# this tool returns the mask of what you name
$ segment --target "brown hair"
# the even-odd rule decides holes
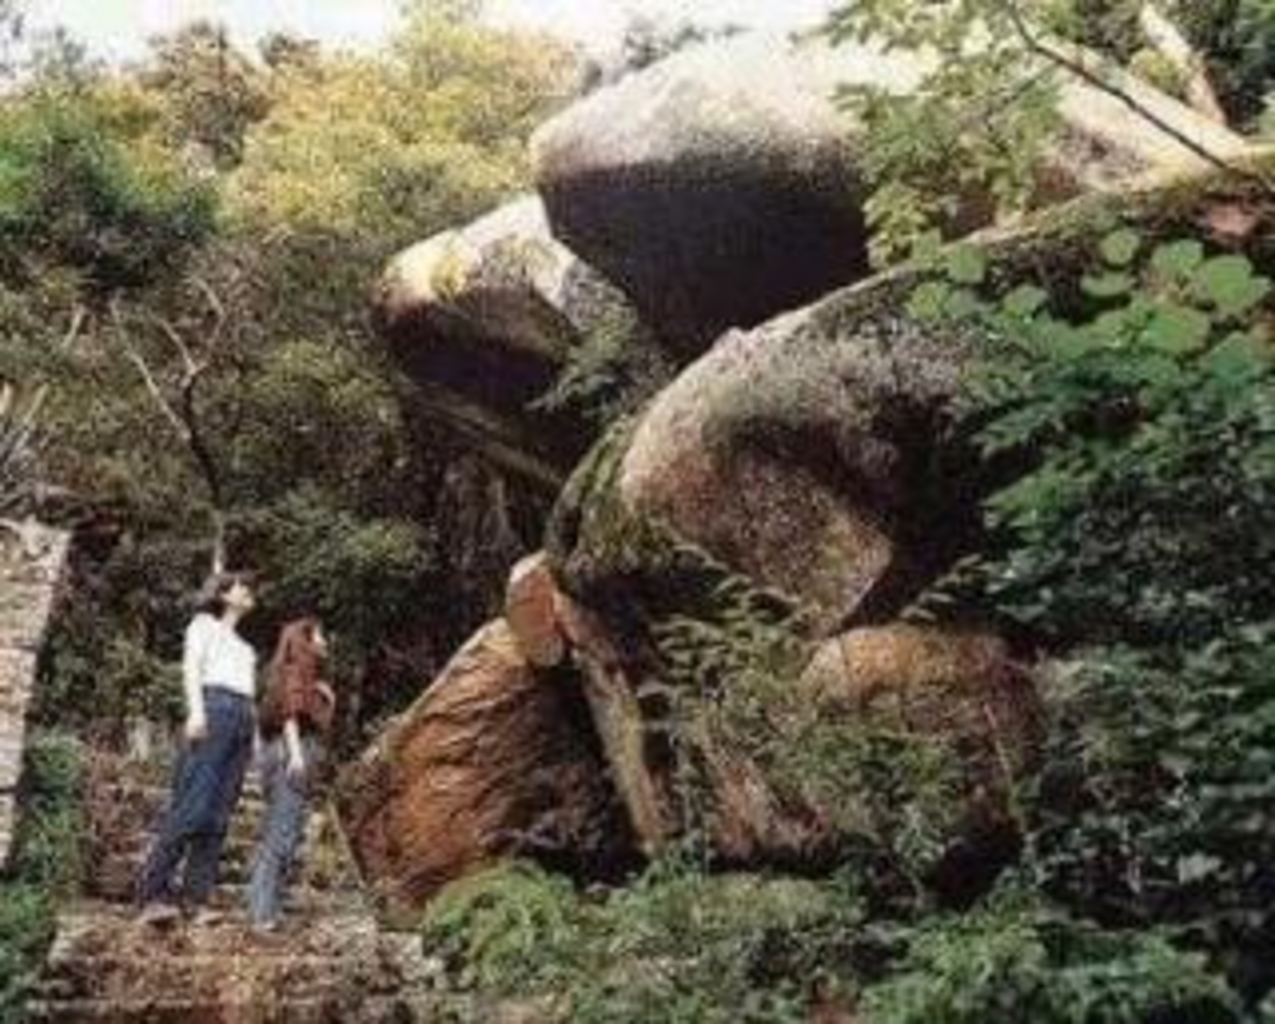
[[[320,624],[315,616],[305,616],[289,621],[282,629],[269,668],[271,681],[279,685],[283,682],[285,673],[291,674],[306,686],[312,686],[318,679],[319,654],[314,638]]]

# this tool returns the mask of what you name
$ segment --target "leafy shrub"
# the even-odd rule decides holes
[[[424,931],[426,946],[447,958],[452,985],[523,999],[541,997],[557,1019],[582,1024],[665,1024],[735,1020],[771,1024],[804,1021],[812,992],[823,989],[838,968],[862,955],[856,927],[863,919],[852,889],[831,883],[748,876],[706,876],[675,856],[657,864],[628,887],[600,895],[576,895],[568,885],[523,865],[507,866],[459,883],[443,894],[427,913]]]
[[[78,745],[64,737],[46,733],[29,738],[20,799],[21,807],[9,875],[0,881],[0,1022],[17,1024],[25,1018],[24,1007],[32,977],[53,938],[56,904],[78,884],[83,867],[82,770]]]
[[[0,237],[6,253],[4,270],[11,276],[25,277],[30,268],[22,266],[21,254],[77,269],[101,292],[147,284],[210,234],[214,219],[214,196],[210,189],[187,180],[174,159],[159,159],[148,165],[111,134],[88,102],[38,94],[24,102],[8,106],[0,117]]]
[[[956,918],[938,917],[917,928],[907,939],[908,950],[894,974],[866,991],[860,1010],[871,1024],[1034,1024],[1236,1024],[1243,1019],[1236,997],[1199,957],[1183,954],[1155,933],[1109,933],[1030,903],[1023,906],[991,906]]]
[[[1101,266],[1084,278],[1079,309],[1058,315],[1045,306],[1046,292],[1029,284],[992,306],[967,306],[989,340],[988,359],[970,386],[972,414],[986,421],[976,437],[989,459],[1010,451],[1031,452],[1035,467],[988,501],[989,524],[1005,553],[986,562],[985,591],[995,609],[1060,642],[1193,645],[1206,642],[1232,623],[1263,617],[1275,603],[1275,581],[1261,568],[1275,561],[1275,366],[1259,315],[1272,287],[1241,255],[1208,256],[1199,242],[1183,240],[1160,244],[1148,253],[1136,233],[1118,230],[1103,241]]]

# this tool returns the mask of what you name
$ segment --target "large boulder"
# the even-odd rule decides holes
[[[343,826],[360,869],[390,916],[407,917],[440,887],[501,856],[536,856],[583,874],[612,870],[630,854],[631,842],[627,821],[611,787],[582,694],[570,679],[533,671],[504,619],[486,625],[463,647],[416,703],[394,720],[342,778],[337,799]]]
[[[872,278],[749,331],[731,331],[660,393],[635,423],[619,425],[573,475],[551,518],[548,546],[567,591],[604,614],[620,637],[689,598],[695,581],[680,550],[688,546],[759,584],[776,589],[806,611],[811,635],[825,638],[851,625],[890,620],[978,540],[986,469],[974,455],[954,402],[977,344],[970,331],[919,316],[908,299],[935,271],[911,268]],[[1092,196],[1046,212],[1019,229],[981,238],[991,279],[1001,288],[1039,281],[1044,266],[1053,280],[1078,280],[1095,265],[1098,240],[1116,225],[1126,225],[1149,239],[1195,237],[1223,249],[1241,249],[1263,266],[1262,240],[1269,236],[1261,178],[1219,174],[1171,180],[1124,196]]]
[[[846,800],[854,803],[856,821],[887,849],[896,846],[905,815],[897,804],[900,796],[922,809],[938,849],[919,866],[937,890],[957,899],[975,894],[1015,850],[1020,835],[1013,811],[1013,792],[1038,764],[1044,738],[1044,709],[1030,672],[1012,658],[1004,642],[988,633],[898,623],[848,632],[823,644],[796,684],[797,694],[819,712],[821,730],[856,732],[860,739],[886,738],[896,754],[901,793],[853,791],[862,778],[845,779],[852,792],[837,796],[835,780],[819,795],[834,807]]]
[[[862,137],[833,101],[840,85],[871,85],[902,93],[913,90],[927,67],[922,57],[897,50],[888,54],[849,42],[831,48],[824,39],[748,34],[685,50],[578,102],[541,127],[531,141],[535,174],[556,235],[630,295],[644,317],[682,356],[699,353],[726,328],[753,325],[864,276],[868,265],[860,174]],[[1107,93],[1068,77],[1060,81],[1063,141],[1041,170],[1042,199],[1051,201],[1094,188],[1123,187],[1134,174],[1201,164],[1197,156]],[[1104,67],[1137,104],[1221,156],[1243,149],[1243,139],[1146,85]],[[990,204],[972,200],[952,225],[959,231],[985,223]]]
[[[731,332],[657,397],[634,427],[618,431],[567,487],[551,522],[551,546],[569,590],[601,609],[630,607],[635,585],[650,603],[688,597],[681,561],[666,549],[688,544],[762,585],[776,589],[807,609],[814,633],[828,636],[852,618],[887,618],[957,551],[977,519],[965,451],[938,443],[970,349],[968,341],[879,314],[880,287],[843,292],[749,332]]]
[[[414,385],[413,400],[425,414],[448,423],[470,445],[496,463],[555,488],[594,437],[591,427],[577,417],[534,407],[555,382],[573,350],[605,331],[638,334],[637,320],[623,295],[551,236],[539,197],[523,196],[461,229],[438,234],[398,254],[385,271],[376,294],[374,313],[379,328]]]
[[[1011,452],[989,464],[976,457],[960,401],[964,377],[981,349],[973,327],[927,316],[914,299],[919,285],[946,280],[941,267],[904,269],[849,288],[748,332],[732,332],[679,376],[634,423],[617,426],[574,475],[551,517],[548,548],[561,587],[592,616],[588,628],[565,633],[604,637],[591,703],[616,773],[644,841],[701,826],[723,858],[747,863],[804,862],[834,856],[856,827],[876,830],[869,807],[862,822],[838,821],[839,807],[855,811],[854,789],[817,791],[822,756],[847,749],[842,742],[820,745],[817,735],[851,736],[880,724],[889,735],[912,734],[914,750],[949,745],[963,758],[953,817],[939,825],[953,843],[928,869],[949,893],[1013,847],[998,782],[1030,761],[1039,722],[1030,682],[995,640],[891,625],[946,571],[981,542],[982,499],[1030,464],[1031,452]],[[1100,241],[1119,227],[1140,238],[1136,271],[1163,240],[1195,238],[1213,252],[1240,252],[1269,275],[1275,223],[1264,177],[1270,158],[1247,176],[1215,174],[1172,181],[1119,197],[1094,196],[1051,211],[1018,230],[981,238],[987,290],[1004,294],[1047,273],[1057,299],[1094,306],[1076,284],[1102,262]],[[835,636],[804,672],[771,656],[790,641],[817,645]],[[694,778],[706,788],[687,815],[677,785],[689,749]],[[776,648],[777,625],[796,609],[802,613]]]

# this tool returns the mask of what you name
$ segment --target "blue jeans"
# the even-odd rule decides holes
[[[219,687],[204,688],[207,734],[200,742],[184,744],[175,767],[171,799],[138,881],[139,902],[176,901],[178,894],[174,881],[179,866],[185,861],[180,895],[186,904],[205,904],[216,886],[220,859],[231,817],[239,798],[246,769],[251,756],[255,716],[252,700]]]
[[[304,832],[309,806],[309,791],[322,752],[319,744],[311,737],[303,736],[301,741],[306,767],[305,779],[290,779],[287,772],[287,747],[282,737],[272,740],[263,748],[260,761],[262,786],[266,807],[261,834],[255,850],[247,899],[250,918],[255,925],[273,924],[278,918],[288,874]]]

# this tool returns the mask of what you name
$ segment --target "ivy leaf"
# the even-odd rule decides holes
[[[1145,328],[1144,337],[1149,345],[1160,351],[1176,355],[1197,351],[1205,345],[1211,332],[1212,320],[1205,314],[1193,308],[1166,303],[1158,309]]]
[[[1223,316],[1239,316],[1249,311],[1266,297],[1271,287],[1270,281],[1264,277],[1254,275],[1250,261],[1241,255],[1227,255],[1210,259],[1198,268],[1192,278],[1193,289],[1199,298],[1214,305]]]
[[[1140,246],[1141,242],[1139,235],[1128,228],[1115,231],[1103,238],[1100,244],[1100,252],[1104,261],[1114,267],[1125,267],[1131,264]]]
[[[946,267],[947,275],[952,282],[963,285],[979,285],[985,280],[987,268],[986,258],[981,250],[968,246],[960,246],[948,253]]]
[[[1187,280],[1203,262],[1205,254],[1203,246],[1198,240],[1184,239],[1158,246],[1153,253],[1151,259],[1152,270],[1159,276],[1172,280]]]
[[[1115,271],[1094,275],[1086,275],[1082,281],[1082,288],[1087,295],[1099,299],[1113,298],[1128,294],[1133,288],[1135,283],[1133,277],[1129,273]]]

